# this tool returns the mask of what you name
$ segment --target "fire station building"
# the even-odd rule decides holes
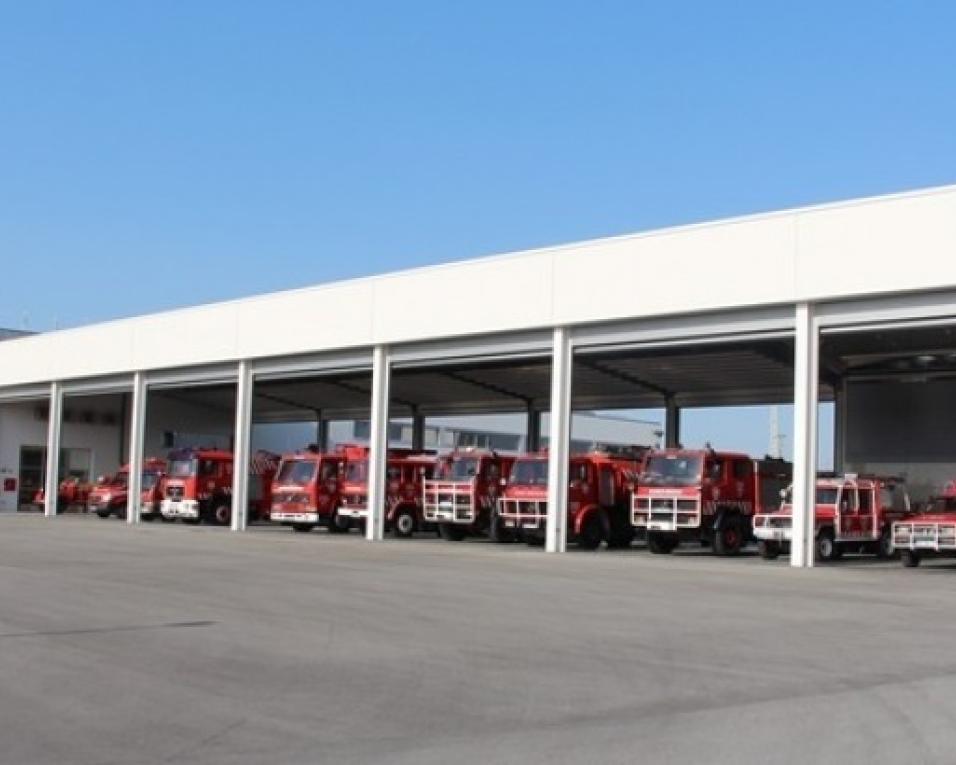
[[[284,422],[312,422],[316,444],[326,444],[331,422],[362,421],[370,448],[367,540],[383,539],[383,497],[390,421],[408,423],[413,444],[422,445],[429,419],[477,415],[517,414],[526,425],[526,444],[539,445],[545,416],[549,435],[547,551],[565,551],[569,462],[573,412],[661,407],[665,412],[664,439],[678,445],[682,408],[750,404],[792,404],[794,540],[790,561],[797,567],[813,566],[812,510],[818,460],[818,411],[822,402],[834,406],[836,470],[903,475],[916,498],[954,475],[956,441],[950,424],[956,414],[956,186],[692,225],[423,268],[0,341],[0,510],[16,507],[26,492],[45,486],[45,515],[55,516],[58,479],[75,472],[108,472],[130,463],[130,498],[138,497],[143,461],[178,445],[199,442],[233,448],[235,464],[248,464],[261,428]],[[232,529],[245,531],[250,482],[245,470],[234,470]],[[127,510],[127,523],[140,523],[135,500]]]

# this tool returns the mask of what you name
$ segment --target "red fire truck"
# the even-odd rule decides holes
[[[895,521],[892,525],[892,548],[900,552],[903,565],[907,567],[917,567],[923,557],[956,557],[956,481],[950,481],[933,497],[921,512],[911,517]]]
[[[492,536],[498,536],[497,500],[502,489],[502,481],[510,473],[515,457],[500,455],[493,451],[474,449],[455,450],[442,460],[436,478],[423,481],[423,514],[425,522],[437,524],[443,538],[454,541],[459,541],[469,534],[487,533]]]
[[[430,524],[426,523],[422,514],[422,481],[433,477],[439,465],[439,458],[433,454],[418,453],[405,449],[389,449],[386,469],[385,524],[397,537],[408,538],[417,531],[428,530]],[[363,528],[368,516],[367,482],[368,478],[368,448],[352,446],[344,448],[346,461],[344,475],[340,485],[340,499],[333,525],[337,525],[339,530],[347,530],[352,527]]]
[[[635,534],[628,520],[629,489],[640,472],[641,460],[636,451],[633,455],[622,456],[599,452],[571,455],[569,462],[568,512],[567,523],[568,540],[585,549],[596,549],[604,541],[610,547],[628,547]],[[512,535],[530,543],[540,543],[545,537],[547,513],[548,453],[540,452],[519,456],[514,462],[503,495],[498,501],[499,528],[495,534],[496,541],[504,541]]]
[[[707,448],[698,450],[678,449],[655,450],[648,454],[636,489],[632,495],[631,519],[634,526],[646,530],[648,548],[652,553],[665,554],[672,552],[682,541],[694,541],[709,546],[720,555],[737,554],[751,537],[751,519],[755,512],[762,512],[779,502],[779,493],[791,480],[792,466],[781,459],[755,460],[743,453],[720,452]]]
[[[888,558],[893,554],[891,534],[892,523],[908,515],[910,508],[909,499],[901,479],[884,476],[860,476],[853,473],[842,476],[826,476],[817,478],[814,515],[815,557],[822,561],[832,561],[841,557],[844,552],[865,552]],[[758,539],[761,555],[767,559],[775,558],[788,549],[792,538],[792,490],[788,489],[779,510],[754,515],[754,536]]]
[[[233,455],[231,451],[199,448],[187,448],[170,452],[168,472],[162,483],[163,497],[160,512],[165,520],[180,518],[187,523],[197,524],[203,521],[215,525],[225,525],[231,522],[232,505]],[[267,518],[271,505],[271,488],[280,456],[260,450],[253,457],[250,464],[249,505],[251,519]]]
[[[101,518],[107,518],[113,515],[120,518],[126,518],[128,493],[129,465],[124,465],[115,475],[101,477],[89,493],[87,504],[87,512],[94,512]],[[151,458],[144,461],[142,476],[142,487],[140,511],[143,520],[153,520],[158,512],[161,499],[159,492],[160,482],[166,470],[166,462],[161,459]]]
[[[346,450],[323,454],[315,449],[283,455],[272,489],[272,504],[270,517],[273,522],[288,524],[297,532],[308,532],[320,524],[326,526],[332,534],[345,530],[335,523],[336,510],[339,502],[339,484],[346,465]]]
[[[87,506],[88,498],[92,488],[91,484],[73,477],[69,477],[62,480],[58,485],[56,514],[64,513],[76,507],[85,512]],[[40,511],[44,511],[45,501],[45,489],[41,488],[35,493],[33,501]]]

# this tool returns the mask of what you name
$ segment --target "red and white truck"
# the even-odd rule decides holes
[[[443,458],[435,478],[423,481],[423,515],[425,522],[437,524],[442,538],[458,542],[468,535],[487,533],[491,536],[497,536],[497,503],[504,483],[516,458],[488,450],[474,449],[458,449]]]
[[[332,534],[344,530],[334,522],[339,501],[339,485],[344,473],[347,458],[345,450],[323,453],[316,450],[308,450],[290,454],[283,455],[272,488],[272,502],[270,518],[273,522],[288,524],[297,532],[307,532],[319,525],[325,525]]]
[[[567,520],[568,540],[585,549],[597,549],[603,541],[610,547],[628,547],[634,538],[634,530],[628,520],[629,490],[640,472],[641,460],[638,454],[620,456],[602,452],[571,455],[569,462],[569,474]],[[498,524],[495,535],[496,541],[504,541],[512,536],[533,543],[544,540],[547,523],[548,454],[544,452],[521,455],[515,459],[503,495],[498,501]]]
[[[162,483],[162,501],[160,511],[165,520],[181,519],[187,523],[197,524],[203,521],[215,525],[226,525],[231,522],[232,508],[233,453],[224,449],[186,448],[171,452],[168,461],[168,472]],[[249,497],[250,520],[267,519],[271,506],[271,488],[280,457],[269,452],[260,451],[253,456],[250,466]]]
[[[893,522],[891,538],[893,550],[900,553],[903,566],[916,568],[924,557],[956,557],[956,481],[950,481],[937,493],[931,497],[926,507],[920,513]]]
[[[841,476],[826,476],[817,478],[814,514],[815,557],[822,561],[832,561],[841,557],[844,552],[861,552],[889,558],[893,553],[891,535],[893,523],[908,515],[910,511],[909,497],[901,479],[887,476],[861,476],[854,473]],[[789,549],[792,538],[792,489],[786,489],[782,503],[777,511],[756,514],[753,520],[753,532],[758,541],[761,554],[765,559],[773,559]]]
[[[87,500],[87,511],[95,513],[101,518],[108,518],[114,515],[119,518],[125,518],[127,510],[129,471],[129,465],[124,465],[115,475],[101,477],[90,491]],[[141,482],[140,515],[142,520],[153,520],[158,514],[161,500],[160,483],[166,471],[166,461],[158,458],[149,458],[144,461]]]
[[[716,451],[712,449],[667,449],[649,451],[632,497],[631,520],[635,528],[646,530],[648,548],[653,554],[671,553],[683,541],[694,541],[711,547],[718,555],[737,554],[751,538],[751,520],[755,513],[762,513],[779,503],[779,492],[790,483],[793,467],[781,459],[756,460],[743,453]]]
[[[430,525],[425,522],[422,511],[422,487],[425,480],[433,477],[439,466],[439,458],[434,454],[418,453],[405,449],[390,449],[387,456],[385,498],[385,525],[395,536],[405,538],[412,536],[417,531],[429,530]],[[368,451],[366,447],[352,446],[345,447],[346,459],[344,476],[340,484],[339,502],[334,523],[341,530],[364,527],[368,517]]]

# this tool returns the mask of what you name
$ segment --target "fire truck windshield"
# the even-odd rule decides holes
[[[703,455],[659,455],[649,457],[639,480],[639,484],[662,486],[692,486],[700,484],[703,466]]]
[[[304,485],[311,481],[315,475],[316,469],[316,463],[311,461],[301,460],[290,460],[282,462],[275,483],[284,484]]]
[[[509,483],[526,486],[546,486],[548,481],[548,460],[538,459],[540,460],[519,460],[514,463],[509,481]]]
[[[443,469],[443,478],[450,480],[463,481],[468,480],[477,476],[479,467],[477,458],[455,458],[451,463],[446,465]]]
[[[152,471],[142,473],[142,490],[150,490],[156,485],[160,477],[160,473]]]
[[[169,467],[169,476],[179,478],[189,477],[196,474],[197,466],[197,461],[193,459],[188,459],[184,460],[172,460]]]
[[[346,468],[345,480],[354,483],[365,482],[367,479],[367,473],[368,465],[367,461],[349,461]]]
[[[956,512],[956,497],[944,496],[930,498],[926,508],[926,512]]]
[[[128,474],[126,471],[122,471],[114,476],[110,482],[113,486],[126,487],[128,484]]]

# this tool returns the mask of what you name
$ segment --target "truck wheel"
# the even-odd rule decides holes
[[[231,518],[231,508],[228,504],[220,503],[215,505],[212,512],[209,516],[209,521],[213,524],[219,526],[229,525]]]
[[[670,554],[678,545],[679,541],[674,535],[664,532],[647,532],[647,545],[650,552],[654,554]]]
[[[343,534],[348,532],[350,527],[350,523],[348,519],[343,518],[337,513],[333,513],[327,523],[327,529],[330,534]]]
[[[458,525],[447,523],[439,524],[439,534],[443,540],[456,542],[463,541],[466,535],[465,529]]]
[[[604,539],[604,531],[600,513],[592,512],[585,519],[577,539],[577,544],[580,548],[588,550],[596,550]]]
[[[714,551],[719,555],[726,556],[737,555],[740,551],[743,545],[744,537],[742,529],[742,525],[738,516],[732,515],[723,520],[719,528],[714,536]]]
[[[885,527],[882,532],[878,542],[877,553],[877,557],[881,559],[886,560],[896,557],[896,552],[892,545],[892,537],[890,527]]]
[[[292,523],[291,526],[294,531],[302,533],[309,532],[315,527],[315,524],[307,523]]]
[[[910,550],[904,550],[901,554],[901,558],[903,566],[909,568],[914,568],[919,566],[921,559],[918,552]]]
[[[201,518],[183,518],[182,520],[184,524],[191,525],[199,525],[201,521]],[[169,518],[171,519],[165,519],[171,522],[176,519]]]
[[[821,561],[830,562],[837,560],[841,557],[841,551],[837,542],[836,544],[833,530],[829,528],[825,528],[816,536],[816,555]]]
[[[398,511],[392,523],[394,535],[399,538],[410,538],[414,534],[417,525],[414,513],[410,508],[403,508]]]
[[[762,558],[766,560],[775,560],[781,555],[781,547],[779,542],[773,541],[760,541],[758,544],[758,551]]]
[[[490,522],[489,529],[489,537],[493,542],[500,543],[515,542],[515,534],[509,529],[505,527],[498,516],[497,512],[493,512]]]
[[[105,519],[110,517],[112,513],[109,509],[100,509],[96,511],[96,515],[100,518]]]
[[[613,549],[625,549],[630,547],[635,537],[635,530],[631,525],[620,526],[616,529],[612,527],[607,543],[608,548]]]

